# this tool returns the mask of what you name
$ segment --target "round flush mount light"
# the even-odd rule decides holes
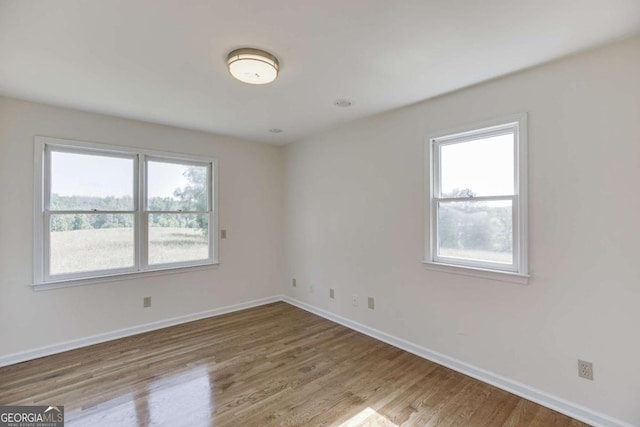
[[[344,108],[349,107],[353,105],[353,101],[352,101],[348,99],[339,99],[335,101],[334,100],[334,105],[339,107],[343,107]]]
[[[283,132],[283,129],[279,128],[272,128],[268,130],[271,133],[276,133],[274,134],[281,133]]]
[[[251,84],[266,84],[272,82],[278,76],[279,68],[279,62],[275,56],[265,51],[251,48],[243,48],[234,50],[228,54],[227,62],[230,74],[237,79],[243,82]]]

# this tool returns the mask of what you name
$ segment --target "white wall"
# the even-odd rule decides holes
[[[622,420],[640,425],[640,192],[640,37],[628,40],[389,113],[354,122],[314,138],[288,146],[285,151],[286,292],[289,296],[415,343]],[[426,270],[423,264],[423,139],[432,132],[524,111],[529,112],[530,266],[532,278],[527,286]],[[578,358],[594,362],[595,382],[577,378]],[[366,296],[376,297],[376,311],[366,309]],[[352,308],[350,298],[353,293],[360,296],[360,306]],[[336,288],[336,300],[329,300],[327,288]],[[297,278],[298,287],[291,287],[291,277]]]
[[[281,148],[198,132],[4,98],[0,97],[0,357],[62,342],[281,294],[282,279],[283,194],[282,185],[283,165]],[[33,166],[35,135],[49,136],[186,153],[219,158],[219,182],[220,227],[228,230],[228,238],[220,241],[220,264],[217,269],[36,292],[32,290]],[[143,309],[142,301],[144,296],[152,296],[152,308]]]

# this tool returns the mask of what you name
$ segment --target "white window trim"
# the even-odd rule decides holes
[[[214,268],[219,264],[218,253],[219,206],[218,201],[218,161],[214,158],[184,154],[64,139],[40,136],[36,136],[34,146],[34,222],[33,245],[34,256],[33,277],[33,290],[41,290],[106,282]],[[46,277],[46,263],[48,259],[46,248],[48,232],[45,227],[48,190],[50,179],[46,179],[45,172],[50,169],[46,164],[46,149],[49,146],[64,150],[85,152],[90,151],[112,155],[137,158],[137,174],[134,178],[135,221],[136,227],[135,244],[137,257],[132,268],[101,271]],[[145,217],[148,213],[146,209],[146,161],[155,159],[197,164],[202,165],[209,164],[209,205],[211,219],[209,223],[210,242],[208,259],[167,264],[151,265],[143,265],[142,260],[146,237]]]
[[[425,163],[425,257],[423,261],[428,269],[441,272],[458,274],[523,284],[528,283],[529,276],[528,267],[528,190],[527,145],[527,113],[520,113],[513,115],[436,132],[425,139],[424,143]],[[436,246],[436,209],[435,196],[438,172],[434,163],[434,147],[436,141],[441,142],[451,139],[458,141],[467,134],[475,139],[478,131],[489,132],[507,128],[510,124],[516,124],[516,141],[514,149],[515,165],[515,185],[517,193],[514,198],[513,211],[514,223],[518,224],[514,229],[514,268],[509,270],[493,268],[490,263],[474,262],[453,263],[437,256]]]

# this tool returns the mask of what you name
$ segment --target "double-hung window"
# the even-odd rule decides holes
[[[526,159],[526,116],[522,114],[504,119],[442,133],[429,138],[426,143],[429,190],[426,248],[426,263],[450,271],[476,275],[486,273],[488,277],[499,278],[527,276],[527,182]]]
[[[217,207],[214,188],[216,167],[216,160],[173,153],[166,153],[36,136],[36,195],[34,229],[34,283],[38,288],[69,283],[83,283],[129,274],[142,274],[146,272],[216,264]]]

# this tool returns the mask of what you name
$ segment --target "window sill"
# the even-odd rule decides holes
[[[94,284],[117,281],[131,280],[135,279],[158,276],[177,274],[188,272],[215,269],[220,265],[217,261],[210,264],[199,265],[174,268],[169,268],[129,273],[108,275],[96,277],[75,279],[68,279],[57,281],[52,281],[32,284],[33,291],[41,291]]]
[[[427,269],[440,272],[483,278],[493,280],[516,283],[525,285],[529,282],[530,275],[518,273],[469,267],[467,267],[433,262],[431,261],[423,261]]]

